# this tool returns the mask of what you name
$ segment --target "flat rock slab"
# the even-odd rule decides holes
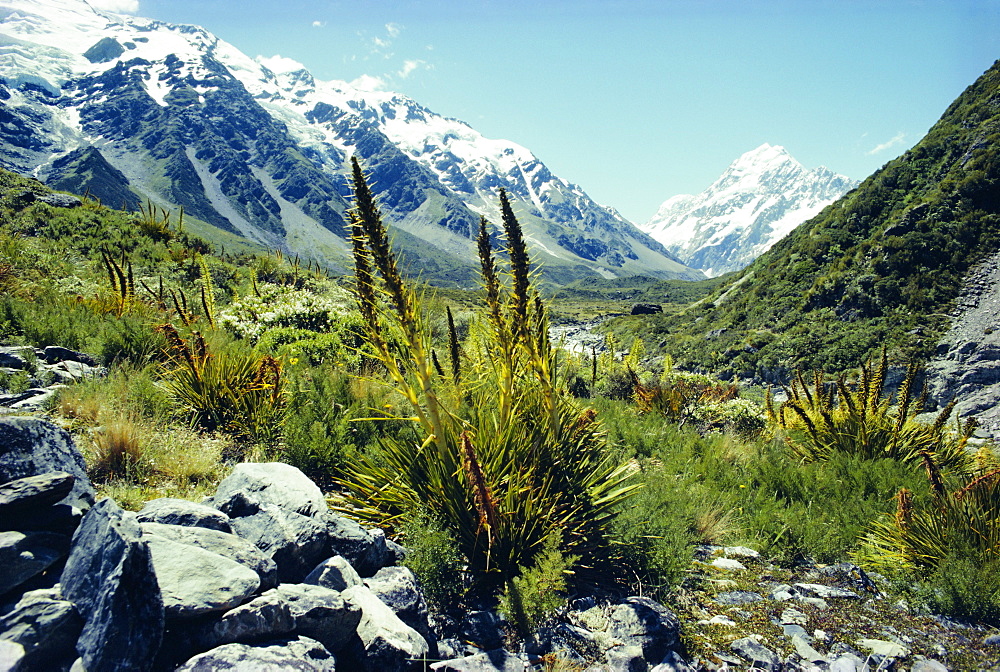
[[[224,513],[215,508],[186,500],[174,498],[161,498],[148,501],[136,515],[139,523],[157,523],[175,525],[187,527],[201,527],[227,533],[232,533],[229,517]]]
[[[739,570],[743,570],[747,569],[745,565],[738,560],[729,558],[723,558],[715,558],[710,565],[719,569],[732,571]]]
[[[232,516],[238,515],[230,510],[235,496],[239,495],[259,504],[272,504],[293,513],[313,517],[323,514],[329,509],[321,490],[306,476],[299,469],[284,463],[244,463],[237,465],[231,474],[219,484],[212,501],[218,509]]]
[[[176,669],[176,672],[233,672],[237,671],[270,672],[335,672],[336,666],[334,656],[319,643],[305,637],[289,640],[281,640],[254,646],[246,644],[227,644],[195,656]]]
[[[265,590],[278,585],[277,565],[252,543],[235,535],[200,527],[189,527],[156,523],[140,523],[144,535],[153,535],[222,555],[256,572],[260,580],[260,590]]]
[[[891,658],[900,658],[908,656],[910,652],[908,648],[894,642],[874,639],[862,639],[857,642],[859,647],[870,651],[874,654]]]
[[[57,503],[68,495],[71,491],[75,482],[73,475],[63,471],[57,471],[16,479],[0,485],[0,517],[23,511],[30,508],[41,507]]]
[[[95,492],[86,473],[84,459],[68,432],[49,422],[33,417],[0,417],[0,481],[5,483],[17,479],[59,471],[68,473],[75,478],[72,489],[63,502],[83,510],[88,509],[95,502]]]
[[[73,538],[73,544],[60,580],[62,595],[74,604],[85,623],[76,647],[87,670],[145,670],[151,667],[163,636],[164,624],[164,609],[148,546],[142,538],[142,532],[132,513],[124,512],[113,500],[104,499],[93,506],[84,517]]]
[[[67,554],[69,545],[69,537],[57,533],[30,531],[26,532],[14,531],[0,532],[0,566],[4,569],[0,574],[0,595],[4,594],[46,570]]]
[[[256,592],[260,584],[260,579],[257,573],[243,565],[216,553],[150,534],[146,538],[152,557],[153,566],[162,596],[166,618],[190,618],[216,612],[224,612],[243,603]]]

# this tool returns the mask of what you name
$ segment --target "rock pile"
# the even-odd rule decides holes
[[[576,621],[539,633],[523,651],[503,651],[503,622],[494,611],[473,611],[461,621],[453,638],[440,642],[430,623],[426,603],[413,572],[398,564],[406,552],[382,533],[331,513],[319,488],[294,467],[279,463],[238,465],[207,503],[165,498],[149,501],[139,513],[124,512],[111,498],[96,502],[78,451],[68,433],[38,418],[0,418],[0,551],[0,670],[215,670],[248,669],[346,670],[522,670],[545,654],[604,660],[614,669],[640,669],[676,658],[680,625],[671,612],[648,598],[633,597],[609,610],[587,602],[575,615]]]
[[[9,408],[22,412],[42,407],[62,387],[85,378],[106,375],[107,370],[89,355],[58,346],[49,346],[37,349],[27,346],[0,346],[0,408]]]

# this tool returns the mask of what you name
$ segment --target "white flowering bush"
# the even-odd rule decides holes
[[[734,398],[729,400],[704,402],[693,405],[689,411],[693,419],[707,429],[725,429],[731,431],[744,438],[751,438],[759,435],[767,426],[766,416],[763,408],[758,404],[748,399],[740,398]]]
[[[287,328],[317,333],[328,332],[350,312],[353,302],[351,297],[346,291],[331,285],[321,293],[262,283],[259,287],[259,296],[255,294],[239,298],[218,315],[218,323],[233,335],[256,344],[269,330]]]

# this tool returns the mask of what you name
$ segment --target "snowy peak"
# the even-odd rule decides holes
[[[764,144],[736,159],[712,185],[700,194],[675,196],[665,201],[651,220],[641,227],[687,265],[703,270],[709,275],[719,275],[743,268],[801,223],[814,216],[825,206],[855,186],[857,182],[823,167],[807,170],[781,146]]]

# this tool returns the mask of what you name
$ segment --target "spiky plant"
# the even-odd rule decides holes
[[[472,325],[470,337],[461,350],[451,321],[449,331],[452,375],[445,375],[431,347],[430,331],[420,308],[418,295],[402,277],[379,212],[358,161],[353,160],[355,207],[351,213],[356,291],[371,353],[382,364],[397,393],[407,400],[421,439],[383,441],[377,455],[362,455],[340,482],[347,494],[342,510],[366,522],[397,530],[413,512],[426,511],[449,526],[476,577],[488,585],[509,581],[531,562],[549,535],[559,531],[565,551],[595,561],[609,553],[607,534],[615,507],[634,490],[625,466],[612,463],[606,455],[604,436],[591,411],[581,413],[557,388],[555,355],[548,341],[548,321],[545,307],[534,289],[530,261],[521,230],[503,190],[499,195],[511,268],[502,274],[494,257],[487,220],[481,219],[478,245],[486,303],[484,319]]]
[[[877,363],[867,362],[861,366],[857,382],[851,385],[843,375],[833,383],[826,382],[822,372],[816,371],[809,383],[800,371],[786,391],[787,400],[775,408],[773,398],[767,397],[767,408],[770,419],[785,432],[788,445],[795,453],[808,460],[825,460],[834,452],[850,453],[868,459],[892,458],[918,466],[925,463],[924,455],[929,454],[941,469],[970,469],[970,457],[964,448],[975,427],[971,422],[959,423],[957,431],[949,431],[946,424],[954,409],[955,402],[948,404],[931,424],[918,421],[915,417],[923,407],[926,393],[914,397],[913,388],[919,369],[911,362],[905,377],[895,394],[887,393],[885,387],[888,364],[887,356],[884,351]]]

